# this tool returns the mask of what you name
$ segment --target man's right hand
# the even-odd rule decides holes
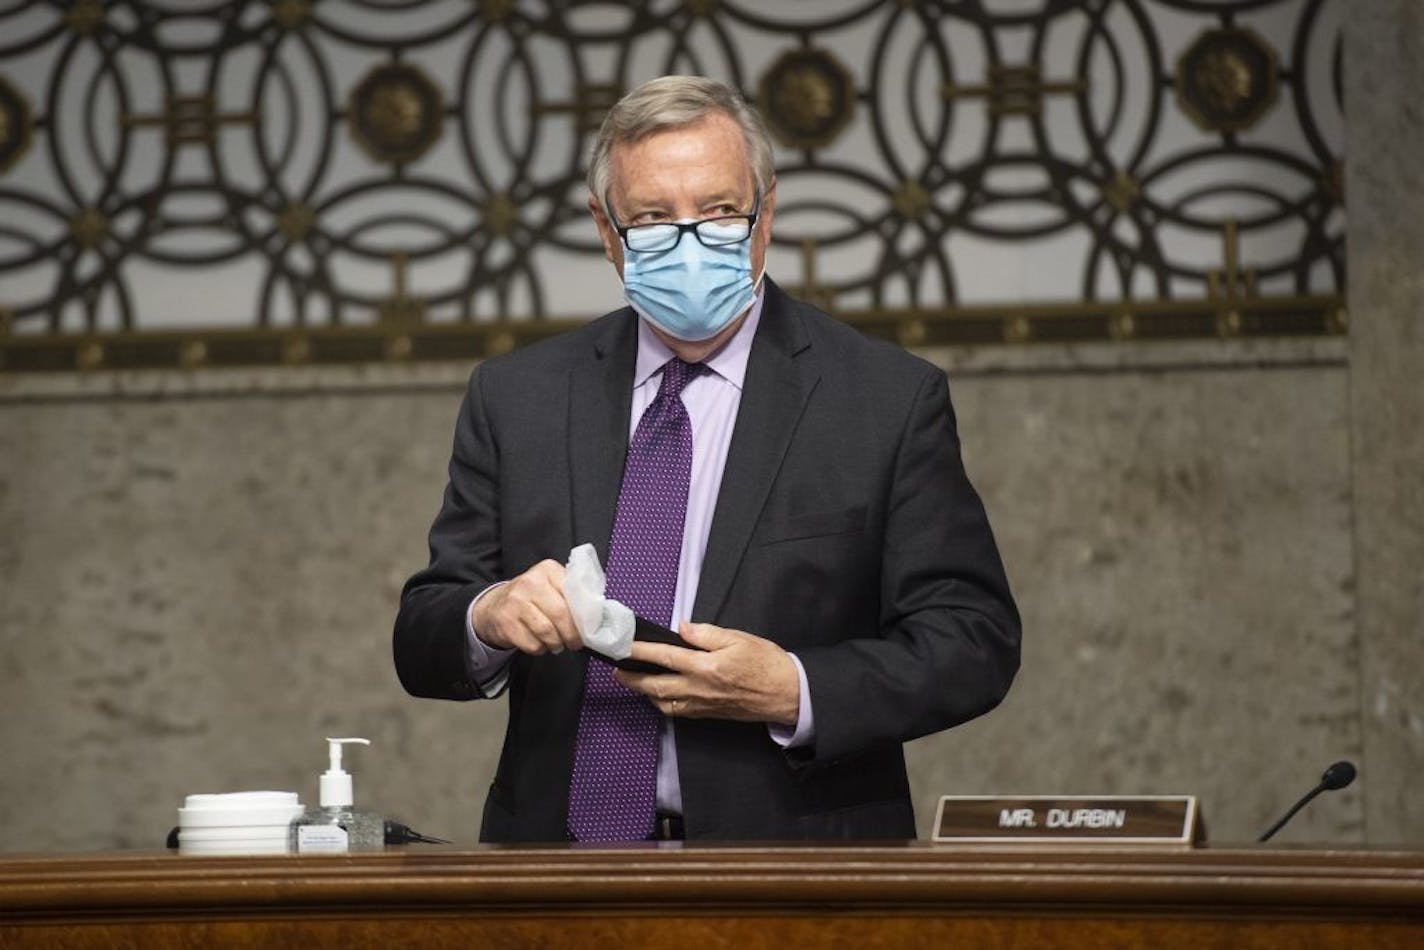
[[[477,636],[486,644],[497,649],[513,649],[528,654],[558,653],[565,649],[581,649],[583,644],[562,593],[565,566],[555,560],[544,560],[478,599],[471,608],[471,624]]]

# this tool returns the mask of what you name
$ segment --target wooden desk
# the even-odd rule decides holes
[[[364,856],[241,858],[198,858],[146,853],[0,857],[0,948],[108,948],[269,947],[496,948],[618,945],[696,950],[722,946],[784,950],[792,946],[1030,948],[1411,948],[1424,947],[1424,853],[1212,849],[1168,851],[1085,848],[988,849],[908,843],[858,847],[682,846],[498,848],[458,851],[422,847]]]

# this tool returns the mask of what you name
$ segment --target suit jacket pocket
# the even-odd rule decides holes
[[[761,543],[766,544],[862,531],[865,525],[866,511],[865,505],[845,509],[812,511],[764,522],[761,531]]]

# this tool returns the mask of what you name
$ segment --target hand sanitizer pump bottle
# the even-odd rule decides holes
[[[379,851],[384,849],[384,821],[380,816],[355,810],[353,806],[353,783],[351,774],[342,769],[342,745],[347,744],[370,745],[369,740],[362,738],[329,738],[329,769],[320,776],[320,807],[310,808],[292,822],[290,833],[292,850],[298,853],[343,853],[355,851]]]

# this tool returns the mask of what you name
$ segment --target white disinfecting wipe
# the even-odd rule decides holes
[[[605,598],[606,577],[593,544],[586,543],[576,547],[570,552],[562,589],[574,623],[585,645],[610,659],[619,660],[629,657],[634,639],[635,619],[633,611],[618,601]]]

